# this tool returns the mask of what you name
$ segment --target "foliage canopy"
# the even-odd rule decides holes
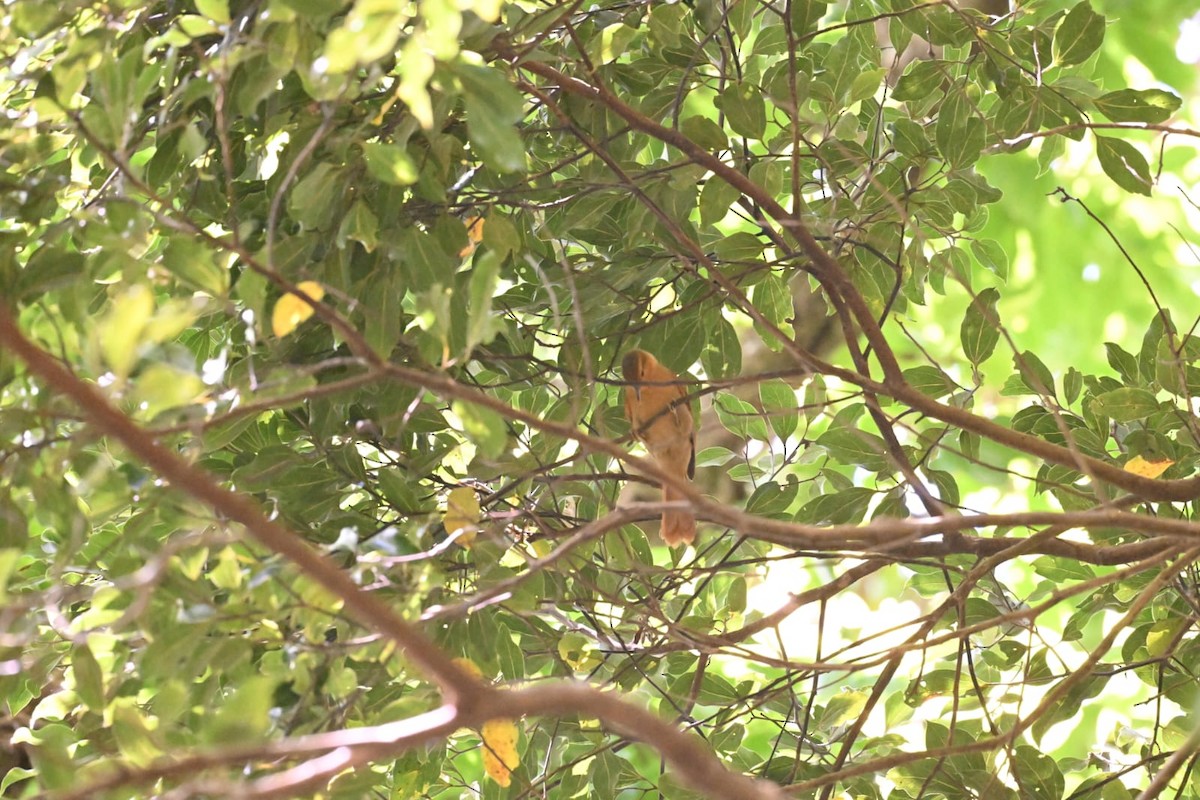
[[[0,245],[0,697],[12,732],[0,792],[45,796],[610,797],[1100,798],[1197,797],[1197,558],[1200,354],[1185,259],[1196,134],[1182,109],[1197,87],[1168,40],[1187,11],[1173,0],[1026,2],[1005,16],[917,0],[531,3],[490,0],[195,0],[191,3],[12,0],[2,24]],[[660,504],[636,500],[663,475],[629,443],[616,364],[638,346],[686,378],[701,427],[697,483],[688,498],[702,525],[695,548],[667,551],[653,531]]]

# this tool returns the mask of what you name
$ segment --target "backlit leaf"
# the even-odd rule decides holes
[[[314,313],[314,309],[310,303],[293,293],[288,293],[279,298],[276,302],[272,314],[272,330],[275,336],[281,338],[291,333],[302,323],[311,317]],[[300,291],[317,302],[324,297],[325,292],[322,285],[313,281],[303,281],[295,287]]]
[[[520,757],[517,746],[519,733],[515,720],[500,718],[485,722],[481,730],[484,766],[488,776],[505,788],[511,784],[511,774],[520,764]]]
[[[1124,469],[1129,472],[1147,478],[1157,478],[1171,466],[1176,462],[1169,460],[1150,461],[1140,456],[1134,456],[1125,464]]]
[[[471,487],[461,486],[453,489],[447,494],[446,507],[443,517],[443,523],[448,535],[455,537],[454,542],[465,548],[470,548],[476,538],[481,512],[480,504],[477,492]]]
[[[996,310],[999,294],[995,288],[987,288],[979,293],[968,308],[960,330],[960,339],[964,354],[972,364],[979,365],[993,353],[1000,337],[999,323]]]

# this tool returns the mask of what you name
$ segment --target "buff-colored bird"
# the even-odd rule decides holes
[[[687,392],[677,376],[646,351],[633,349],[623,357],[622,370],[627,385],[625,389],[625,410],[636,438],[645,443],[646,449],[659,467],[682,480],[694,478],[695,462],[695,438],[692,412],[684,398]],[[695,516],[688,510],[672,510],[663,512],[661,532],[664,542],[672,547],[693,542],[696,532]],[[667,502],[685,499],[679,492],[663,484],[663,501]]]

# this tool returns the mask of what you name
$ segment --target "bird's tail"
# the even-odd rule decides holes
[[[696,519],[689,510],[671,510],[664,512],[662,517],[661,534],[663,540],[668,546],[672,547],[691,544],[695,538],[696,532]],[[684,500],[684,496],[669,487],[663,486],[663,501],[668,502]]]

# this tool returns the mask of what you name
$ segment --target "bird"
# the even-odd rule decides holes
[[[622,370],[625,383],[625,411],[635,438],[643,442],[650,456],[661,469],[684,481],[695,477],[695,439],[693,415],[686,400],[687,391],[673,372],[644,350],[633,349],[623,357]],[[670,547],[692,544],[696,534],[696,520],[690,510],[669,510],[662,513],[661,538]],[[686,499],[679,491],[664,483],[662,489],[664,503]]]

